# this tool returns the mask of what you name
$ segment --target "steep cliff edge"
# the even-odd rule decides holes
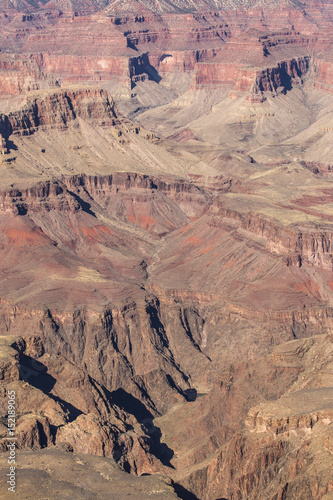
[[[39,456],[42,460],[42,468],[53,468],[52,476],[45,482],[45,474],[42,491],[40,484],[34,496],[42,499],[46,489],[50,488],[50,498],[58,498],[64,484],[64,461],[68,460],[70,471],[75,463],[86,466],[84,474],[90,474],[108,466],[108,474],[103,473],[95,486],[86,483],[83,477],[79,480],[76,474],[75,484],[70,487],[70,476],[63,490],[67,493],[71,487],[74,495],[76,490],[104,495],[112,480],[112,490],[115,495],[122,496],[127,491],[131,494],[140,484],[140,491],[153,491],[162,499],[176,498],[170,479],[159,477],[136,482],[119,469],[139,475],[149,475],[153,473],[162,473],[167,470],[163,463],[167,460],[162,452],[158,458],[150,453],[150,449],[159,450],[158,438],[152,435],[152,415],[138,402],[108,391],[77,366],[67,361],[61,356],[46,354],[44,346],[39,337],[31,337],[25,341],[21,338],[2,336],[0,348],[0,385],[3,392],[12,394],[15,390],[16,420],[15,432],[20,459],[28,458],[20,468],[20,482],[17,490],[24,499],[28,487],[30,496],[40,469]],[[8,442],[7,415],[3,408],[0,427],[1,469],[5,467],[5,457]],[[58,472],[59,476],[55,477],[54,463],[61,464]],[[29,470],[33,473],[33,482]]]
[[[292,88],[295,83],[300,82],[302,77],[306,74],[309,68],[309,57],[305,57],[288,61],[279,62],[277,66],[261,70],[245,66],[241,67],[231,63],[225,62],[213,61],[209,63],[201,63],[197,65],[192,84],[192,89],[198,89],[206,85],[220,86],[221,85],[231,85],[236,91],[252,93],[252,99],[259,98],[260,94],[264,97],[264,92],[269,92],[273,93],[282,92],[286,92]]]
[[[99,456],[112,456],[125,469],[132,470],[139,474],[158,469],[148,451],[149,435],[145,435],[135,416],[118,407],[114,401],[116,398],[75,365],[59,357],[45,354],[44,346],[39,337],[30,337],[26,342],[21,338],[16,339],[8,336],[1,339],[1,357],[7,356],[1,367],[3,376],[0,380],[4,391],[15,391],[15,399],[18,408],[16,431],[20,449],[38,449],[55,446]],[[0,443],[2,451],[6,450],[7,429],[2,425]],[[141,422],[149,416],[149,412],[136,413]],[[11,359],[17,370],[15,374],[9,371],[8,365]],[[132,448],[142,449],[141,453],[132,452]],[[126,440],[123,435],[129,432]],[[135,429],[131,436],[130,429]],[[4,413],[1,419],[6,419]]]
[[[57,381],[49,392],[26,388],[37,408],[22,420],[21,447],[69,446],[78,452],[113,456],[125,470],[137,473],[172,472],[170,461],[178,445],[162,443],[158,421],[153,423],[154,417],[168,414],[175,406],[191,405],[196,394],[211,391],[218,369],[242,358],[252,360],[264,356],[281,342],[327,332],[332,328],[332,271],[330,267],[330,222],[326,218],[326,229],[320,233],[308,224],[300,237],[299,222],[288,213],[287,221],[243,210],[254,198],[262,187],[261,181],[244,178],[241,183],[222,175],[206,180],[199,176],[183,178],[170,175],[147,175],[134,172],[118,172],[107,175],[83,174],[59,176],[58,180],[43,182],[24,188],[13,187],[1,193],[1,249],[2,255],[1,316],[4,329],[10,335],[22,334],[26,345],[34,344],[33,338],[37,335],[38,361],[47,367],[47,374]],[[32,139],[61,127],[60,134],[66,134],[78,122],[98,122],[102,130],[122,132],[131,125],[120,117],[105,91],[61,92],[35,100],[38,119],[32,111],[26,112],[29,119],[13,114],[10,139],[17,137]],[[201,498],[226,493],[210,493],[207,484],[220,484],[220,467],[212,460],[207,467],[186,474],[184,467],[216,450],[216,443],[227,448],[230,459],[222,474],[227,477],[234,465],[233,450],[240,448],[245,457],[258,445],[258,457],[263,445],[229,440],[230,431],[225,429],[212,438],[203,437],[203,452],[199,447],[178,465],[175,480]],[[311,411],[309,419],[295,416],[295,429],[319,418],[321,413]],[[253,491],[250,478],[242,494],[249,495],[265,488],[265,480]],[[60,369],[67,373],[72,386],[64,389]],[[282,459],[285,448],[280,444],[272,460]],[[3,367],[6,373],[20,369],[16,360],[13,366]],[[290,203],[302,199],[298,191],[293,191]],[[70,392],[77,384],[87,396]],[[266,203],[277,210],[276,202],[266,195]],[[46,120],[48,108],[56,110],[51,121]],[[235,492],[243,480],[229,481]],[[96,390],[104,404],[91,399]],[[304,168],[297,175],[308,175],[317,178]],[[72,408],[68,402],[75,399],[81,404]],[[45,404],[45,412],[40,416],[36,410]],[[286,384],[295,374],[287,370]],[[16,383],[21,387],[22,377],[14,375]],[[141,415],[131,413],[134,407],[140,407]],[[294,262],[290,260],[296,251],[300,258]],[[65,401],[58,408],[53,399]],[[243,412],[248,407],[238,400]],[[235,198],[239,209],[234,209]]]
[[[0,115],[0,132],[3,137],[7,138],[12,134],[23,135],[27,135],[31,134],[38,129],[43,129],[43,127],[66,127],[77,118],[101,120],[103,125],[114,125],[118,122],[113,102],[109,95],[104,91],[99,89],[79,89],[77,90],[61,91],[43,94],[32,100],[28,100],[26,104],[20,110],[4,115]]]
[[[175,457],[171,462],[177,467],[181,464],[183,472],[178,471],[174,476],[185,488],[189,488],[198,498],[206,499],[225,498],[286,498],[294,496],[305,498],[321,498],[332,492],[333,485],[331,476],[332,456],[328,446],[332,430],[331,367],[332,345],[331,336],[318,336],[304,341],[295,341],[279,345],[269,357],[255,363],[237,364],[225,369],[217,378],[213,390],[189,405],[177,409],[174,415],[169,414],[157,419],[157,425],[161,425],[163,441],[175,449]],[[175,417],[180,424],[176,434],[170,433],[170,426]],[[253,407],[259,400],[261,405]]]
[[[3,48],[0,66],[0,77],[3,84],[0,93],[5,94],[17,94],[35,89],[48,87],[53,84],[66,85],[70,83],[119,81],[123,87],[121,93],[129,98],[131,89],[140,81],[153,81],[170,87],[172,76],[197,69],[191,85],[194,89],[206,84],[222,84],[236,78],[236,91],[246,92],[249,87],[248,79],[253,79],[260,92],[290,86],[290,77],[300,77],[305,71],[306,59],[318,55],[319,78],[324,89],[327,72],[324,68],[330,62],[322,59],[322,51],[330,47],[330,29],[324,4],[321,9],[314,3],[309,3],[303,11],[287,4],[279,6],[272,3],[271,8],[274,15],[269,15],[257,5],[253,7],[257,15],[248,17],[245,11],[239,14],[231,7],[212,3],[211,10],[205,1],[201,6],[191,2],[186,6],[174,5],[169,3],[144,5],[148,8],[134,14],[125,10],[132,7],[127,3],[111,3],[98,14],[89,15],[92,9],[100,10],[103,2],[64,3],[60,6],[53,2],[46,4],[45,8],[27,15],[15,14],[13,10],[4,13],[0,20],[3,25],[3,32],[0,44]],[[200,64],[220,59],[220,63],[215,67]],[[318,25],[325,35],[318,38]],[[172,88],[177,92],[177,85],[174,81]],[[243,42],[245,32],[248,41]],[[34,8],[25,2],[25,7]],[[140,8],[135,1],[135,9]]]
[[[7,2],[0,14],[0,282],[0,393],[15,389],[17,402],[18,494],[37,491],[31,479],[44,481],[45,495],[110,497],[112,483],[115,497],[218,499],[325,499],[332,495],[332,420],[333,234],[331,49],[332,39],[331,9],[327,3],[253,5],[253,9],[234,9],[243,3],[222,5],[218,2],[88,2],[56,2]],[[0,405],[0,469],[4,471],[6,455],[6,408]]]
[[[0,241],[3,255],[12,255],[3,262],[2,315],[8,332],[23,331],[29,321],[37,328],[50,353],[60,352],[70,361],[76,363],[111,391],[123,388],[139,398],[153,411],[163,412],[176,402],[186,398],[186,391],[195,386],[210,387],[209,376],[219,364],[234,356],[233,343],[229,344],[235,321],[242,321],[251,332],[250,338],[238,331],[243,355],[252,358],[269,351],[272,344],[330,329],[332,324],[332,272],[324,257],[329,247],[316,248],[314,234],[303,237],[302,267],[291,266],[289,254],[294,252],[293,237],[301,250],[299,234],[259,217],[246,218],[239,213],[225,212],[214,205],[214,195],[192,183],[178,179],[149,177],[137,174],[120,173],[102,177],[80,175],[18,191],[13,189],[2,194],[2,232]],[[312,268],[306,261],[305,251],[318,255]],[[190,348],[198,364],[189,363],[185,353]],[[156,389],[156,380],[169,396],[164,400]],[[266,335],[256,323],[256,317],[264,320]],[[208,370],[205,378],[199,375],[203,367]],[[257,340],[257,353],[253,348],[253,335]],[[195,269],[205,269],[205,273],[196,274]],[[215,349],[216,344],[224,345],[224,349]],[[109,366],[118,366],[111,373]]]

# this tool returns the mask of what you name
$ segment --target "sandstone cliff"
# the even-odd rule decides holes
[[[3,394],[8,388],[16,390],[18,447],[22,457],[30,457],[28,466],[20,472],[20,483],[29,493],[29,477],[44,478],[51,499],[53,487],[62,494],[60,456],[79,480],[66,483],[66,495],[110,496],[110,477],[122,481],[123,491],[114,495],[169,498],[199,498],[203,500],[325,498],[332,494],[332,383],[331,379],[333,308],[332,214],[333,196],[331,181],[332,132],[331,55],[332,35],[329,4],[255,6],[250,10],[220,10],[220,3],[166,2],[61,2],[37,3],[24,1],[7,4],[0,14],[0,95],[0,319],[0,383]],[[164,474],[173,479],[123,477],[113,462],[131,475]],[[6,421],[1,413],[0,444],[5,451]],[[99,479],[97,487],[88,486],[85,472]],[[38,456],[48,465],[37,466]],[[142,493],[134,492],[137,483]]]
[[[96,121],[102,115],[103,124],[115,125],[117,119],[113,101],[109,97],[107,93],[101,90],[80,90],[76,91],[69,91],[49,93],[44,97],[43,94],[31,101],[28,100],[25,106],[20,111],[0,116],[0,130],[2,135],[7,138],[12,134],[30,134],[37,130],[47,126],[66,127],[77,118],[94,118]]]

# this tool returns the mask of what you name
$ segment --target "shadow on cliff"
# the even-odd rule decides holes
[[[149,432],[150,450],[153,455],[160,460],[162,464],[170,468],[174,469],[174,467],[170,461],[174,455],[174,451],[165,444],[161,442],[162,434],[161,429],[152,424],[152,426]]]
[[[164,443],[161,443],[162,432],[154,423],[154,416],[145,406],[141,401],[121,388],[120,388],[115,391],[109,392],[105,390],[111,402],[115,404],[128,413],[134,416],[141,425],[142,430],[146,434],[149,444],[150,452],[163,463],[163,465],[174,468],[170,462],[171,459],[174,455],[174,451]]]
[[[179,498],[181,498],[183,500],[201,500],[197,496],[185,488],[181,485],[177,483],[173,483],[173,487],[175,491]],[[214,500],[227,500],[229,499],[223,498],[218,498]]]
[[[8,150],[10,150],[17,151],[18,149],[17,145],[11,140],[8,140],[7,138],[6,145]]]
[[[87,202],[85,201],[79,196],[75,193],[69,190],[68,189],[68,193],[72,196],[73,196],[76,201],[77,201],[83,211],[96,218],[96,214],[91,209],[91,205]]]
[[[174,483],[173,486],[174,489],[179,498],[180,498],[183,500],[199,500],[199,498],[191,492],[178,483]]]
[[[157,83],[161,83],[159,82],[163,79],[162,78],[159,74],[156,68],[150,64],[147,64],[145,68],[145,70],[148,76],[149,80],[154,81]]]
[[[20,380],[26,381],[32,386],[38,389],[48,396],[52,400],[60,404],[63,409],[67,414],[68,423],[74,421],[77,417],[83,413],[83,412],[68,402],[51,393],[52,390],[56,382],[56,379],[47,373],[47,367],[42,363],[26,355],[22,355],[20,358],[20,365],[19,374]]]
[[[133,42],[129,37],[126,38],[127,46],[127,47],[132,49],[136,51],[137,53],[138,51],[138,49]]]
[[[135,397],[121,388],[117,389],[116,391],[110,392],[104,388],[111,402],[116,404],[120,408],[134,416],[139,423],[141,423],[147,419],[152,419],[155,417],[153,415],[140,400]]]
[[[284,88],[284,93],[288,92],[293,89],[292,84],[292,79],[290,75],[288,75],[286,71],[282,71],[281,74],[281,84]]]
[[[147,75],[149,81],[153,81],[159,84],[162,79],[158,71],[150,62],[148,54],[143,54],[134,61],[134,67],[133,65],[134,70],[132,76],[135,77],[142,75]],[[133,89],[136,85],[135,81],[131,80],[131,88]],[[130,47],[133,48],[135,47]]]

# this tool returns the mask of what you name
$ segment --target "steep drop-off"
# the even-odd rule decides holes
[[[0,3],[0,326],[0,391],[16,390],[19,458],[28,462],[17,470],[19,494],[58,500],[59,496],[109,498],[112,488],[115,498],[263,499],[329,499],[332,494],[332,449],[333,203],[332,170],[333,166],[332,29],[329,3],[288,4],[271,2],[243,9],[243,3],[221,4],[217,2],[19,2]],[[1,405],[0,426],[1,472],[6,464],[6,407]],[[45,491],[36,492],[35,482],[44,477]]]

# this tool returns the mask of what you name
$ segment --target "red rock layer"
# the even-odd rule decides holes
[[[158,81],[160,77],[178,71],[197,70],[192,85],[193,89],[205,84],[224,84],[236,81],[236,90],[247,91],[253,86],[258,90],[271,91],[286,84],[285,78],[300,78],[306,72],[307,58],[331,47],[330,33],[325,17],[321,17],[315,6],[316,19],[325,34],[318,34],[318,29],[311,17],[296,10],[282,8],[274,10],[274,15],[268,17],[258,10],[254,16],[242,12],[166,15],[160,17],[150,14],[120,16],[111,18],[101,14],[94,16],[74,16],[53,11],[36,13],[24,16],[10,14],[2,18],[3,29],[0,45],[17,54],[23,54],[22,59],[15,62],[13,76],[3,77],[3,93],[17,93],[29,88],[39,88],[45,79],[47,85],[57,83],[118,80],[129,88],[141,79],[149,78]],[[319,85],[329,86],[329,69],[323,69],[326,63],[319,58]],[[216,66],[200,64],[214,59],[220,55],[221,59]],[[295,55],[288,59],[284,53],[292,48]],[[247,33],[247,43],[243,43],[243,34]],[[28,61],[33,61],[38,65],[30,67]],[[258,37],[253,35],[253,30],[258,30]],[[260,72],[258,66],[263,68]]]
[[[303,261],[331,270],[333,269],[332,253],[331,252],[333,237],[331,233],[326,231],[314,232],[308,230],[304,232],[278,226],[274,221],[254,214],[244,215],[228,209],[221,209],[221,213],[225,217],[239,221],[241,227],[256,234],[267,238],[267,247],[273,252],[285,256],[287,265],[294,265],[301,266]],[[224,221],[217,216],[213,218],[210,224],[214,227],[215,226],[223,225]]]
[[[201,63],[196,65],[195,72],[193,76],[192,89],[199,89],[207,85],[217,87],[223,85],[229,85],[238,92],[252,92],[253,97],[263,92],[270,92],[275,93],[280,90],[284,92],[288,90],[302,79],[309,69],[309,58],[305,57],[279,63],[275,67],[267,68],[264,70],[258,70],[254,68],[243,66],[237,66],[231,63],[221,62],[216,61],[207,63]]]

